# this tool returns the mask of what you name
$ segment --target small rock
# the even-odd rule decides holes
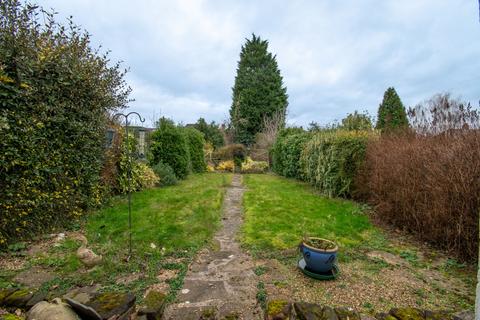
[[[450,312],[446,311],[425,311],[425,319],[428,320],[452,320],[453,318],[453,317]]]
[[[50,320],[54,319],[61,320],[81,320],[77,314],[66,304],[62,302],[58,297],[50,303],[43,301],[36,304],[28,313],[27,320]]]
[[[340,308],[335,308],[335,313],[336,313],[339,320],[361,320],[361,318],[360,316],[354,309],[350,308],[342,307],[338,307]]]
[[[118,320],[130,320],[132,315],[135,311],[135,306],[133,306],[117,318],[115,319]]]
[[[183,294],[187,294],[191,291],[188,289],[182,289],[181,292]]]
[[[86,305],[93,308],[103,319],[108,319],[114,316],[119,316],[123,314],[133,306],[135,302],[135,298],[132,294],[118,293],[111,293],[108,292],[104,293],[100,293],[95,295]]]
[[[267,308],[266,319],[269,320],[286,320],[290,319],[291,314],[292,310],[292,306],[288,301],[282,300],[273,300],[268,302]]]
[[[4,304],[4,300],[18,289],[8,288],[10,289],[1,289],[0,292],[0,306]]]
[[[154,243],[150,243],[150,247],[153,249],[156,249],[157,248],[155,244]]]
[[[64,299],[69,298],[84,305],[88,303],[99,290],[100,289],[100,285],[93,285],[91,286],[79,287],[72,289],[66,293],[63,297]]]
[[[26,287],[33,288],[39,288],[43,284],[52,280],[56,277],[54,274],[45,270],[40,267],[36,266],[21,272],[14,277],[13,281],[22,285]]]
[[[63,241],[65,238],[65,233],[59,233],[56,237],[54,241],[57,242]]]
[[[318,319],[322,319],[323,312],[322,311],[322,307],[316,304],[309,303],[303,302],[297,302],[295,303],[294,304],[294,309],[296,313],[297,317],[297,319],[303,320]]]
[[[94,309],[83,304],[70,298],[66,298],[66,301],[72,308],[82,319],[97,320],[102,320],[102,318]]]
[[[333,308],[326,306],[322,309],[322,318],[320,319],[329,320],[338,320],[338,317],[335,312]]]
[[[163,292],[156,291],[150,290],[148,293],[138,311],[138,315],[146,315],[147,320],[154,320],[159,319],[162,317],[166,302],[165,300],[166,296]]]
[[[42,301],[46,300],[47,296],[47,293],[45,292],[37,291],[39,292],[34,293],[30,300],[29,299],[25,306],[28,309],[32,308],[33,306]]]
[[[415,320],[424,319],[424,312],[416,308],[406,307],[408,308],[397,308],[391,309],[389,314],[400,320]]]
[[[464,310],[466,311],[461,311],[453,314],[453,319],[456,320],[473,320],[475,319],[475,315],[473,311],[472,311]]]
[[[21,290],[17,290],[8,296],[4,298],[3,303],[3,305],[12,307],[16,307],[21,308],[25,307],[28,301],[33,297],[34,293],[32,290],[28,289],[19,289]]]
[[[376,319],[381,320],[397,320],[396,318],[391,315],[387,313],[377,313],[375,317]]]

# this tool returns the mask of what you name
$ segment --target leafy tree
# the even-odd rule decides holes
[[[205,141],[203,133],[196,129],[191,127],[182,128],[185,132],[189,149],[190,165],[192,172],[204,172],[206,169],[205,157],[204,148]]]
[[[384,132],[392,131],[393,130],[397,130],[408,127],[408,122],[405,108],[400,98],[397,93],[393,87],[389,87],[384,94],[383,100],[379,107],[376,128]]]
[[[188,141],[185,132],[174,124],[172,120],[162,117],[157,124],[157,129],[152,133],[150,150],[152,158],[151,163],[155,165],[161,162],[171,167],[174,171],[176,176],[181,179],[185,178],[189,173],[191,168]]]
[[[348,114],[346,118],[342,119],[341,123],[340,128],[351,131],[367,130],[371,130],[372,128],[372,122],[370,116],[366,113],[358,113],[355,109],[354,113],[352,113]]]
[[[277,113],[281,113],[285,119],[286,110],[288,105],[288,98],[281,74],[277,64],[276,58],[272,53],[268,52],[268,41],[262,39],[253,34],[251,39],[247,39],[241,50],[233,91],[233,99],[230,111],[231,122],[234,132],[234,138],[235,142],[251,145],[254,141],[257,133],[262,131],[265,118],[271,117]]]
[[[212,144],[215,149],[216,149],[223,146],[224,144],[224,138],[222,133],[220,130],[218,125],[213,121],[209,124],[206,122],[204,118],[199,118],[199,119],[193,126],[194,128],[198,130],[204,134],[205,141]]]

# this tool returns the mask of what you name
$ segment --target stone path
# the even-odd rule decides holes
[[[226,193],[223,206],[222,228],[215,234],[214,241],[219,244],[217,249],[205,249],[199,253],[187,272],[183,287],[178,294],[176,303],[169,306],[165,311],[164,319],[180,319],[187,320],[210,319],[236,319],[253,320],[262,319],[262,312],[256,301],[256,287],[258,280],[253,271],[254,264],[250,256],[242,251],[236,237],[238,231],[242,223],[242,200],[244,189],[242,185],[242,176],[234,175],[232,182]]]

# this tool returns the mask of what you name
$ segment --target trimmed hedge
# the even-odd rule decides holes
[[[152,158],[151,163],[156,164],[161,162],[170,166],[174,171],[176,176],[181,179],[186,178],[189,173],[191,168],[190,159],[189,146],[186,134],[182,129],[177,127],[171,120],[162,117],[158,122],[156,130],[152,133],[151,138],[152,142],[150,148]]]
[[[323,193],[331,197],[351,197],[353,189],[353,184],[358,171],[365,159],[365,155],[368,141],[372,134],[371,132],[363,131],[348,131],[339,130],[335,131],[318,132],[306,143],[300,158],[301,173],[305,180],[311,183]]]
[[[280,175],[293,178],[302,179],[299,162],[301,153],[305,144],[311,136],[311,134],[299,128],[289,128],[281,131],[278,136],[276,141],[272,148],[271,154],[272,156],[272,167],[273,171]]]
[[[196,129],[187,127],[183,129],[186,134],[189,152],[191,170],[196,173],[205,172],[206,168],[205,156],[204,147],[205,143],[204,134]]]

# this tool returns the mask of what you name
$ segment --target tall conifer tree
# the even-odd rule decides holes
[[[247,39],[246,43],[242,46],[233,91],[233,99],[230,111],[231,122],[234,132],[234,140],[239,143],[250,145],[254,142],[256,134],[263,129],[264,118],[268,118],[277,113],[281,113],[284,120],[288,102],[288,97],[278,65],[275,56],[268,52],[268,41],[260,38],[253,34],[251,39]]]
[[[383,100],[379,107],[376,128],[382,131],[387,131],[398,130],[409,126],[405,108],[400,98],[397,93],[393,87],[389,87],[384,94]]]

